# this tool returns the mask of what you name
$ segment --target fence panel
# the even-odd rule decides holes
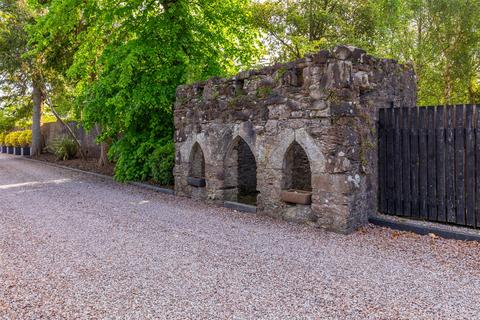
[[[427,132],[427,195],[428,217],[429,220],[437,220],[437,212],[436,189],[437,185],[436,174],[436,150],[435,146],[436,142],[435,131],[435,107],[425,109],[427,110],[428,127]]]
[[[435,127],[436,145],[436,154],[437,152],[436,161],[437,195],[437,220],[442,222],[446,222],[446,207],[445,198],[446,194],[445,175],[445,143],[444,108],[443,106],[439,106],[436,111]]]
[[[394,185],[395,187],[394,192],[395,206],[395,210],[398,214],[403,216],[402,197],[402,165],[401,142],[401,125],[400,118],[401,120],[400,109],[398,112],[394,112],[394,155],[395,159],[394,164]]]
[[[394,147],[393,113],[394,109],[387,109],[386,116],[386,138],[387,142],[386,147],[386,157],[392,161],[386,161],[387,172],[386,177],[386,197],[387,207],[386,212],[392,215],[395,211],[394,204],[394,187],[395,183],[394,178],[394,166],[395,160],[394,150],[393,145]]]
[[[411,216],[411,206],[410,189],[411,183],[410,176],[410,138],[409,133],[410,131],[409,114],[410,109],[404,108],[406,109],[402,109],[402,151],[401,153],[402,157],[402,181],[403,185],[402,189],[403,203],[403,216]]]
[[[418,126],[418,108],[410,108],[410,134],[411,160],[410,173],[411,181],[410,196],[412,204],[411,215],[413,217],[419,217],[420,208],[419,195],[419,154],[418,149],[419,145]]]
[[[455,200],[455,159],[454,146],[455,142],[454,135],[454,110],[453,106],[448,106],[447,109],[446,120],[447,124],[446,133],[446,152],[445,156],[446,160],[446,194],[447,214],[448,222],[452,223],[456,223]]]
[[[378,131],[379,139],[378,149],[379,153],[378,158],[378,175],[379,183],[378,200],[379,212],[386,212],[387,209],[386,200],[386,144],[385,109],[379,109]]]
[[[379,112],[378,130],[379,134],[378,154],[379,184],[378,206],[381,213],[480,228],[480,106],[464,105],[442,107],[382,108]]]
[[[455,167],[455,177],[456,199],[455,203],[456,207],[456,223],[460,225],[465,225],[465,186],[464,171],[465,141],[464,137],[465,129],[463,119],[464,121],[464,110],[463,106],[457,106],[455,109]]]
[[[475,202],[476,202],[475,206],[475,210],[476,226],[480,228],[480,106],[476,106],[475,110],[476,112],[476,118],[474,131],[475,133],[475,143],[474,150],[476,162],[475,183]]]
[[[428,149],[427,140],[427,127],[426,108],[420,108],[419,111],[419,176],[419,187],[420,217],[424,218],[428,218],[427,195],[427,190],[428,184],[427,177],[427,147]]]
[[[475,169],[474,164],[475,160],[474,149],[473,117],[473,105],[467,105],[465,112],[465,158],[464,156],[465,164],[465,194],[466,224],[469,226],[474,226],[475,220],[475,214],[474,209],[475,205],[474,201],[475,175]]]

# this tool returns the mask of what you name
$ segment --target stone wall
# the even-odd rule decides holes
[[[406,107],[414,106],[416,102],[416,86],[414,72],[410,66],[399,64],[393,60],[375,58],[356,48],[340,46],[331,51],[322,51],[291,63],[277,65],[259,70],[245,71],[230,79],[213,78],[204,82],[178,87],[175,108],[175,125],[176,159],[174,171],[176,194],[217,202],[232,200],[249,203],[256,202],[257,212],[294,221],[304,221],[330,230],[347,233],[366,223],[368,214],[375,212],[377,185],[376,150],[377,142],[376,127],[377,109],[384,106]],[[188,184],[187,177],[192,165],[190,155],[195,144],[199,145],[204,155],[206,187],[200,188]],[[282,201],[283,191],[293,181],[302,188],[307,188],[308,183],[303,184],[298,181],[311,181],[311,204],[293,204]],[[243,184],[237,175],[245,175],[246,170],[256,170],[256,193],[242,199],[238,190]],[[244,167],[246,162],[240,159],[245,146],[252,152],[256,163]],[[289,178],[289,171],[297,175]]]
[[[100,155],[100,145],[96,143],[96,134],[93,132],[88,132],[81,126],[74,122],[70,122],[69,125],[73,130],[77,138],[79,139],[83,149],[87,157],[98,158]],[[41,126],[42,143],[43,147],[46,147],[52,139],[59,138],[63,136],[68,136],[67,130],[61,123],[57,121],[57,122],[46,123]]]

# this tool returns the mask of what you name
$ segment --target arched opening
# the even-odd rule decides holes
[[[188,184],[197,187],[205,187],[205,161],[203,152],[199,144],[195,143],[192,148],[190,155],[189,162],[189,167]]]
[[[310,162],[305,151],[298,142],[294,141],[288,148],[284,158],[283,171],[283,186],[284,192],[282,192],[282,198],[285,202],[301,204],[311,204],[311,193],[312,189],[311,180],[311,171]]]
[[[225,200],[239,202],[247,204],[256,205],[258,192],[257,189],[257,180],[256,173],[257,169],[255,157],[252,152],[248,144],[239,136],[235,141],[225,160]]]

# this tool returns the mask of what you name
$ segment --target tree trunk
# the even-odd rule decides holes
[[[105,166],[108,162],[107,153],[107,145],[105,142],[101,142],[100,145],[100,155],[97,163],[99,167]],[[100,135],[101,133],[101,128],[99,124],[97,124],[96,127],[97,135]]]
[[[98,162],[98,166],[100,167],[104,166],[108,163],[107,152],[107,144],[103,142],[101,142],[100,145],[100,154]]]
[[[42,145],[41,144],[41,132],[40,128],[41,118],[42,94],[41,90],[37,83],[33,83],[33,91],[32,95],[33,105],[32,129],[32,133],[31,154],[33,156],[37,156],[41,154]]]

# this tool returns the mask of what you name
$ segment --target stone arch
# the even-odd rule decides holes
[[[312,179],[311,164],[306,152],[298,142],[294,140],[288,148],[284,156],[283,165],[283,173],[282,188],[285,190],[291,190],[312,191]]]
[[[280,142],[270,153],[268,157],[268,166],[273,169],[280,170],[284,170],[284,156],[291,145],[294,142],[298,143],[304,151],[307,156],[310,163],[311,171],[312,175],[324,173],[325,171],[325,157],[313,138],[308,134],[304,128],[294,130],[293,129],[285,130],[279,135],[278,141]]]
[[[230,145],[224,159],[224,196],[225,200],[239,202],[254,205],[256,205],[257,197],[258,193],[257,188],[257,165],[255,156],[250,146],[241,136],[237,136]]]
[[[189,175],[190,177],[199,178],[205,178],[205,159],[203,151],[199,143],[195,142],[191,149],[189,160]]]
[[[212,160],[212,152],[208,143],[207,138],[204,133],[192,135],[187,138],[185,142],[183,143],[179,149],[181,160],[181,162],[187,164],[190,160],[191,155],[194,145],[198,144],[204,156],[205,163],[210,163]],[[189,168],[187,167],[185,172],[188,172]]]

